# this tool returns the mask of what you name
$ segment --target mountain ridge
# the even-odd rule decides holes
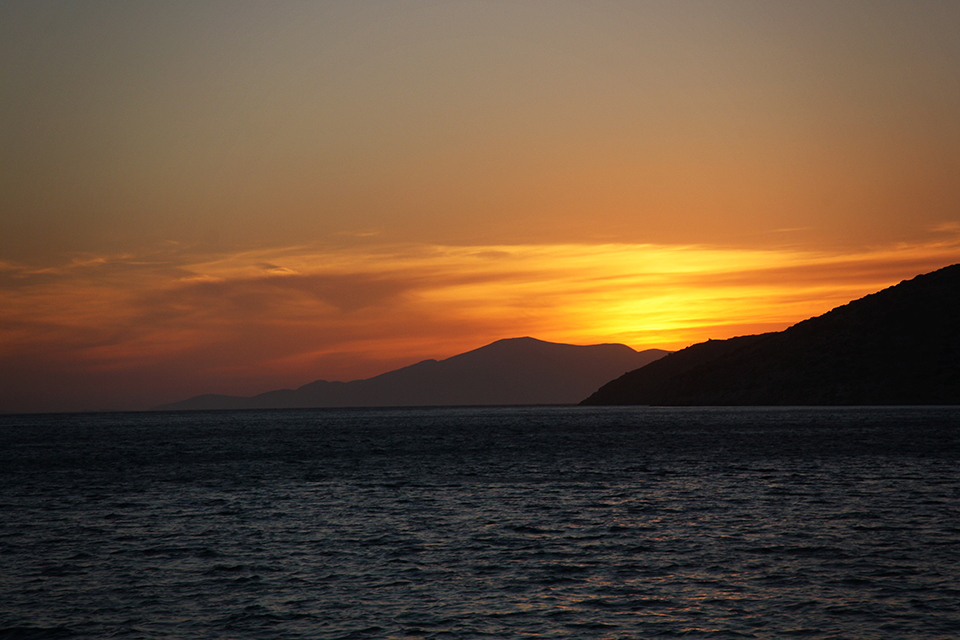
[[[206,394],[159,406],[153,410],[251,409],[281,408],[411,406],[528,405],[541,404],[575,404],[605,382],[625,372],[648,363],[669,353],[658,349],[636,351],[623,344],[575,345],[547,342],[528,337],[503,339],[442,360],[428,359],[366,379],[347,382],[316,380],[295,389],[274,390],[250,397]]]
[[[730,405],[870,405],[960,404],[960,263],[916,277],[842,305],[822,315],[799,322],[783,331],[695,344],[609,382],[580,403],[584,405],[666,405],[689,406]]]

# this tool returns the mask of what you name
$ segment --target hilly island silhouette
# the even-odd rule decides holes
[[[608,383],[580,404],[589,405],[663,405],[686,406],[733,405],[911,405],[960,404],[960,263],[920,276],[836,308],[823,315],[800,322],[784,331],[699,343],[669,355]]]
[[[439,406],[575,404],[606,382],[626,372],[643,366],[666,355],[667,351],[651,349],[638,352],[623,344],[605,344],[582,346],[547,342],[527,337],[500,340],[480,348],[439,361],[431,359],[368,379],[349,382],[316,381],[295,389],[276,390],[250,397],[208,394],[154,408],[160,410],[250,409],[287,408]]]

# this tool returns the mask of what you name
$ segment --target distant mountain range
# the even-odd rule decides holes
[[[551,343],[525,337],[501,340],[480,348],[441,361],[427,360],[368,379],[349,382],[314,381],[295,390],[284,389],[247,397],[208,394],[154,408],[163,410],[403,406],[443,406],[575,404],[606,382],[628,371],[645,365],[666,355],[667,351],[652,349],[638,352],[623,344],[605,344],[585,346]]]
[[[695,344],[611,381],[582,402],[586,405],[880,405],[960,404],[960,264],[914,278],[778,332]]]

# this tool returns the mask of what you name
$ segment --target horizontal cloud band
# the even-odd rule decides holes
[[[841,253],[729,249],[698,246],[584,244],[477,246],[404,245],[331,248],[304,246],[204,255],[174,245],[135,254],[76,257],[57,265],[0,264],[0,366],[23,374],[0,392],[0,410],[38,410],[140,408],[202,392],[251,393],[323,379],[360,379],[428,357],[446,357],[504,337],[531,335],[548,340],[577,343],[622,342],[638,348],[679,348],[696,341],[778,329],[899,281],[956,261],[958,242],[952,238],[942,242]]]

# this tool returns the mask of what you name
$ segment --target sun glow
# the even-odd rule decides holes
[[[657,245],[595,244],[447,246],[410,244],[354,247],[297,246],[203,255],[169,246],[133,254],[74,257],[59,264],[33,266],[3,263],[0,314],[0,359],[5,369],[41,378],[55,368],[57,376],[82,376],[97,385],[97,376],[124,381],[129,376],[163,377],[176,370],[175,380],[155,390],[156,403],[178,397],[202,383],[212,392],[250,393],[322,379],[352,379],[367,377],[426,358],[445,358],[501,338],[528,335],[551,341],[574,343],[622,342],[633,347],[677,349],[698,341],[776,330],[912,276],[956,261],[958,243],[946,241],[930,245],[902,246],[848,254]],[[14,395],[16,383],[2,393]]]

